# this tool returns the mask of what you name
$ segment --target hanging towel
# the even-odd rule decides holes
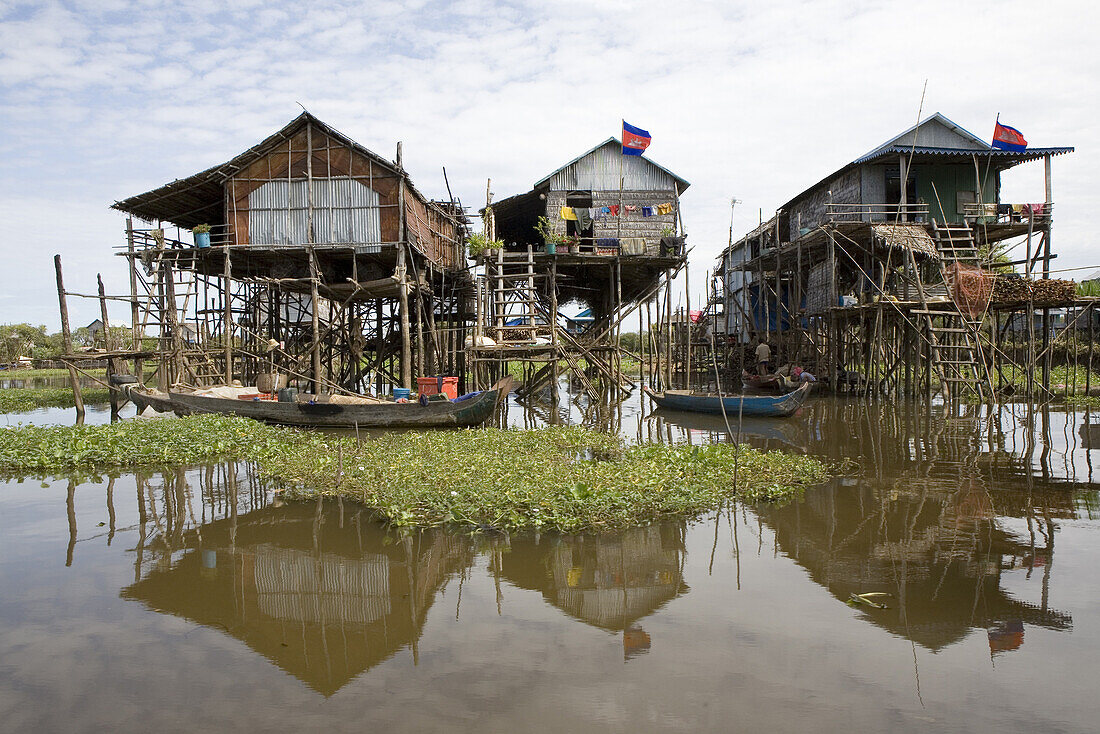
[[[608,206],[602,206],[604,207],[600,207],[600,213],[606,215],[610,213],[611,213],[611,208]]]
[[[618,205],[613,205],[608,208],[611,216],[619,216],[620,206]]]
[[[649,217],[654,215],[654,208],[650,206],[642,206],[642,213],[643,217]]]
[[[600,248],[618,248],[621,242],[616,238],[598,238],[595,245]]]
[[[673,204],[669,203],[658,204],[657,211],[658,215],[667,215],[672,213],[673,209]]]
[[[642,255],[646,254],[646,239],[639,237],[621,238],[621,255]]]
[[[623,207],[624,213],[632,213],[637,211],[637,206],[630,205],[626,205]]]
[[[579,231],[583,231],[592,227],[593,222],[592,209],[576,207],[573,209],[577,223],[578,221],[577,227]]]
[[[565,206],[560,208],[560,215],[562,219],[567,220],[571,220],[575,221],[577,218],[574,208]]]

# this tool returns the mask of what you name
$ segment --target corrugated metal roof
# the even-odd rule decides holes
[[[966,149],[911,146],[898,145],[879,148],[854,161],[853,164],[862,164],[885,156],[908,155],[912,152],[915,157],[923,155],[948,156],[964,156],[969,157],[976,154],[982,157],[989,157],[995,160],[1002,161],[1009,160],[1014,165],[1043,157],[1047,155],[1058,155],[1074,152],[1074,147],[1029,148],[1024,151],[1018,152],[986,148],[980,149]]]
[[[538,188],[548,183],[551,190],[607,190],[619,188],[620,165],[623,175],[623,188],[629,190],[647,190],[676,189],[680,194],[689,187],[690,183],[646,156],[622,156],[620,141],[612,136],[535,183],[533,188]]]
[[[132,214],[147,221],[165,220],[189,229],[199,224],[224,221],[224,182],[245,167],[311,124],[318,130],[390,171],[398,172],[396,164],[374,153],[307,112],[303,112],[283,128],[261,142],[228,161],[182,179],[178,179],[156,189],[114,203],[111,208]],[[418,191],[406,175],[405,180],[414,196],[427,205],[432,203]]]

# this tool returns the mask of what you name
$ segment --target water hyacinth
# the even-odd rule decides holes
[[[125,422],[106,426],[37,428],[25,427],[0,431],[0,469],[44,471],[102,465],[185,464],[221,459],[253,460],[264,474],[279,481],[289,499],[329,495],[359,501],[395,525],[431,526],[452,523],[483,528],[564,530],[616,529],[702,513],[735,496],[750,501],[781,501],[796,496],[806,486],[826,479],[826,467],[813,458],[721,444],[702,447],[660,444],[628,446],[620,437],[576,427],[550,427],[537,430],[490,429],[387,434],[361,442],[352,437],[266,426],[248,420],[216,416],[196,416],[191,418]]]
[[[0,413],[25,412],[41,408],[69,408],[75,406],[75,401],[71,388],[0,388]],[[110,401],[108,388],[82,388],[82,398],[86,404],[104,404]]]

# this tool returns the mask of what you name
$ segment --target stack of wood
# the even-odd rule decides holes
[[[1064,305],[1075,298],[1075,283],[1070,280],[1055,279],[1045,280],[999,275],[994,278],[992,300],[992,305],[999,306],[1025,305],[1030,302],[1036,307],[1052,307]]]

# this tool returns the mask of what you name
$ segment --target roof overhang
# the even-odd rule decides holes
[[[395,172],[399,170],[396,163],[384,159],[318,119],[306,111],[283,128],[261,142],[228,161],[182,179],[178,179],[153,190],[114,203],[111,208],[136,216],[146,221],[167,221],[188,229],[200,224],[224,221],[224,183],[238,172],[297,134],[309,124],[378,165]]]

